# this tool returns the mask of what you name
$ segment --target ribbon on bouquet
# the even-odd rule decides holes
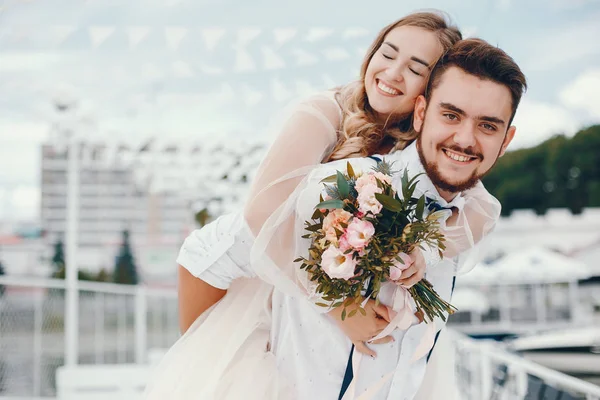
[[[393,296],[392,306],[390,310],[394,315],[390,322],[383,331],[369,341],[369,343],[385,337],[394,331],[395,329],[406,330],[419,320],[414,314],[415,310],[412,305],[413,301],[408,290],[402,286],[398,286],[395,290]],[[354,399],[356,377],[358,373],[363,354],[359,352],[351,351],[349,363],[340,396],[340,400],[347,400]],[[435,343],[436,330],[434,321],[430,321],[427,325],[425,333],[414,352],[410,362],[413,363],[429,353]],[[384,376],[377,382],[368,388],[357,400],[365,400],[371,398],[383,385],[386,381],[392,377],[395,372],[395,368]],[[363,308],[368,299],[362,304]]]

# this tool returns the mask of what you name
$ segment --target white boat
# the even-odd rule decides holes
[[[510,342],[508,347],[532,361],[545,366],[571,375],[583,377],[600,376],[600,327],[590,327],[548,332],[519,338]]]

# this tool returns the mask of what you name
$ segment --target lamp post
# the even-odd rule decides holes
[[[77,106],[76,100],[67,94],[61,93],[54,100],[55,109],[62,117],[59,123],[59,131],[60,139],[66,141],[67,155],[67,188],[65,244],[66,254],[66,274],[65,278],[66,288],[65,315],[65,366],[75,366],[78,362],[78,263],[77,259],[78,241],[79,184],[79,148],[76,137],[73,111]]]
[[[61,90],[55,97],[53,101],[55,109],[60,117],[58,128],[58,140],[66,145],[67,153],[67,182],[66,223],[65,238],[66,268],[65,281],[66,285],[65,318],[65,365],[72,366],[78,364],[78,352],[79,348],[78,337],[79,296],[78,279],[78,256],[80,181],[80,159],[81,145],[80,128],[89,129],[93,122],[92,115],[82,115],[78,102],[69,90]]]

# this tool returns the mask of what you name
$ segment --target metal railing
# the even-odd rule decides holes
[[[55,396],[55,370],[65,362],[65,353],[71,344],[65,342],[65,281],[53,279],[40,279],[16,277],[0,277],[0,396]],[[155,348],[164,349],[173,344],[179,336],[178,328],[176,292],[172,290],[151,289],[142,285],[134,286],[80,281],[78,285],[79,305],[78,344],[76,349],[78,364],[145,363],[148,350]]]
[[[593,384],[545,367],[525,359],[502,348],[497,342],[474,340],[456,332],[452,332],[452,338],[455,348],[455,368],[457,384],[461,395],[461,400],[512,400],[569,399],[600,400],[600,387]]]

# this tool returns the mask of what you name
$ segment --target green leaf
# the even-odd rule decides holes
[[[337,183],[338,191],[340,195],[341,198],[346,198],[349,196],[350,188],[348,183],[346,179],[342,173],[338,171],[337,174]]]
[[[302,257],[298,257],[300,258],[296,258],[293,262],[299,262],[304,260],[304,258]]]
[[[375,196],[378,201],[383,205],[383,207],[391,211],[396,212],[401,212],[402,210],[402,204],[397,200],[390,196],[378,193],[376,193]]]
[[[344,207],[344,205],[343,201],[339,200],[327,200],[318,204],[315,208],[320,209],[339,209]]]
[[[305,230],[313,232],[315,232],[321,229],[322,228],[322,224],[320,223],[318,224],[311,225],[306,227]]]
[[[355,172],[354,171],[350,162],[347,162],[347,172],[349,177],[352,178],[356,178]]]
[[[318,302],[314,304],[318,305],[316,306],[325,307],[329,307],[329,305],[322,303]]]
[[[337,174],[334,174],[322,179],[320,182],[321,183],[332,183],[336,182],[337,178]]]
[[[355,309],[351,311],[348,316],[350,318],[356,315],[356,314],[358,310],[356,309]]]
[[[416,217],[418,220],[422,220],[423,216],[424,209],[425,205],[425,196],[421,196],[418,201],[416,208]]]
[[[358,309],[360,313],[364,316],[368,315],[367,314],[365,309],[361,307],[358,308]]]
[[[344,307],[344,311],[343,309],[341,316],[342,321],[344,321],[346,317],[346,310]]]

